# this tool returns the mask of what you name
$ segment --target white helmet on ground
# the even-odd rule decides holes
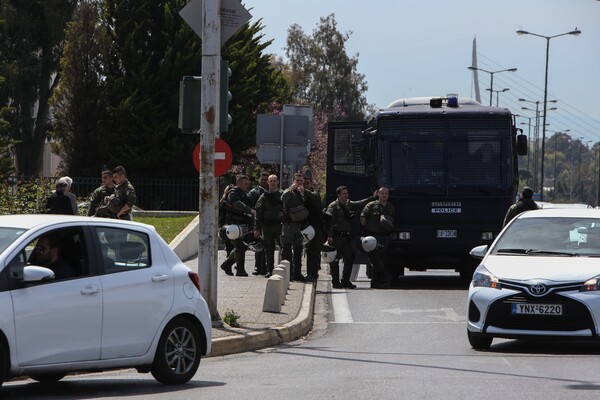
[[[309,225],[301,231],[301,233],[303,237],[303,243],[307,243],[313,239],[315,235],[315,229],[310,225]]]
[[[377,240],[375,237],[371,236],[368,236],[361,238],[361,245],[364,251],[369,252],[374,251],[377,247]]]
[[[323,262],[330,263],[334,261],[335,261],[337,255],[337,251],[335,247],[331,246],[327,243],[327,242],[323,245],[321,254]]]
[[[242,235],[242,229],[240,225],[227,225],[225,229],[225,231],[227,238],[231,240],[235,240],[239,239]]]

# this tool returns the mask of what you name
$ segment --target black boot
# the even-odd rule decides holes
[[[233,276],[232,265],[227,259],[226,261],[222,263],[220,267],[227,275],[232,276]]]

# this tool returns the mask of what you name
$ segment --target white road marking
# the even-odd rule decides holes
[[[397,309],[381,310],[384,312],[396,314],[400,315],[405,314],[412,314],[416,313],[432,318],[436,318],[448,321],[457,322],[464,321],[467,319],[463,316],[459,316],[453,308],[441,308],[437,309]]]
[[[345,289],[332,289],[332,304],[334,315],[335,323],[354,323],[347,300],[346,293]]]

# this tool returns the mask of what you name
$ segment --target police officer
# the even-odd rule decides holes
[[[533,196],[533,191],[530,187],[526,186],[521,190],[520,199],[514,204],[510,206],[504,218],[503,227],[507,225],[512,219],[521,213],[525,211],[538,209],[538,206],[532,198]]]
[[[316,282],[318,278],[318,270],[320,269],[321,257],[321,252],[325,239],[326,232],[325,227],[325,222],[323,216],[323,206],[320,195],[313,184],[312,174],[310,170],[305,170],[303,185],[305,189],[310,191],[317,196],[312,196],[307,200],[306,205],[309,211],[309,221],[315,231],[315,235],[313,239],[306,244],[307,272],[306,281]]]
[[[281,199],[283,192],[279,187],[279,181],[277,175],[269,175],[267,180],[269,189],[268,192],[262,194],[259,198],[256,204],[255,233],[262,236],[265,246],[264,250],[266,262],[266,277],[270,277],[274,268],[274,253],[276,243],[281,248],[281,238],[283,210],[283,203]]]
[[[102,182],[101,186],[95,189],[90,196],[90,203],[88,212],[87,216],[91,216],[95,215],[96,211],[99,206],[103,204],[105,197],[112,195],[114,192],[114,185],[111,170],[105,170],[101,172],[101,178]]]
[[[251,205],[252,208],[256,209],[256,204],[258,200],[262,194],[268,192],[269,188],[268,183],[268,178],[269,174],[266,172],[261,172],[259,179],[259,184],[250,191],[248,195],[250,199]],[[254,275],[265,275],[267,271],[266,264],[265,255],[265,251],[255,252],[255,267],[252,273]]]
[[[370,202],[365,206],[361,213],[360,218],[361,225],[365,227],[365,232],[367,236],[373,236],[377,241],[377,245],[376,249],[367,253],[369,260],[373,266],[371,284],[371,288],[377,288],[384,289],[389,287],[389,277],[386,271],[384,259],[389,245],[390,235],[394,227],[395,209],[393,205],[388,202],[389,196],[389,189],[386,187],[381,187],[378,191],[378,199]]]
[[[317,195],[305,189],[303,185],[304,179],[304,174],[299,172],[294,175],[294,183],[282,193],[282,199],[284,210],[281,240],[283,248],[282,258],[291,262],[291,280],[304,281],[305,279],[301,271],[302,263],[303,237],[301,231],[309,225],[309,212],[306,206],[307,199],[314,199]]]
[[[226,209],[225,221],[226,225],[237,225],[242,227],[242,231],[249,229],[252,224],[255,213],[255,210],[251,208],[251,201],[248,196],[249,182],[248,176],[239,174],[236,178],[236,186],[227,193],[227,201],[231,206]],[[242,234],[237,238],[232,240],[232,244],[234,245],[234,249],[220,267],[228,275],[233,275],[232,268],[234,263],[236,266],[236,276],[249,276],[245,270],[245,256],[246,246],[242,239]]]
[[[353,289],[357,287],[349,281],[352,270],[354,258],[354,254],[351,245],[352,236],[351,233],[351,224],[352,216],[355,211],[362,210],[367,203],[375,199],[375,197],[371,197],[358,201],[350,201],[347,186],[341,186],[336,189],[337,199],[328,205],[326,213],[331,221],[327,230],[327,243],[337,249],[337,257],[335,261],[330,263],[330,267],[332,279],[332,284],[334,288],[346,288]],[[341,257],[344,263],[341,283],[339,279],[339,258]]]
[[[116,185],[113,196],[121,201],[122,206],[116,213],[116,218],[120,219],[131,220],[131,210],[135,204],[136,200],[136,193],[134,187],[127,178],[127,176],[125,168],[121,166],[117,166],[112,171],[112,176]]]

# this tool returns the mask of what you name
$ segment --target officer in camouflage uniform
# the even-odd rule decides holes
[[[300,172],[294,175],[294,183],[282,193],[282,200],[284,208],[283,225],[281,240],[283,248],[282,258],[291,262],[291,280],[304,281],[305,279],[301,272],[302,262],[303,238],[301,231],[310,224],[308,219],[309,213],[305,203],[318,196],[308,190],[305,190],[303,185],[304,179],[304,174]]]
[[[116,218],[120,219],[131,220],[131,210],[135,204],[136,200],[136,193],[132,184],[128,181],[126,171],[123,166],[117,166],[112,171],[113,179],[116,184],[113,196],[121,201],[122,206],[116,213]]]
[[[95,215],[97,209],[100,205],[104,204],[105,197],[112,195],[114,192],[114,185],[111,170],[105,170],[101,172],[102,185],[94,190],[90,197],[90,204],[87,216],[91,216]]]
[[[281,199],[283,192],[279,187],[279,183],[277,175],[268,175],[268,184],[269,190],[261,195],[256,204],[255,232],[255,236],[261,235],[266,249],[261,253],[265,253],[266,265],[266,277],[271,277],[274,267],[274,255],[276,243],[281,248],[281,238],[283,210],[283,203]]]
[[[353,289],[357,287],[350,282],[350,278],[354,260],[354,254],[351,245],[352,238],[351,231],[351,220],[354,212],[362,209],[369,202],[377,198],[371,197],[358,201],[350,201],[347,186],[341,186],[336,189],[337,199],[328,205],[326,213],[331,221],[327,230],[327,243],[337,249],[337,259],[330,264],[330,270],[332,278],[332,284],[334,288],[346,288]],[[339,279],[339,258],[341,257],[344,263],[341,283]]]
[[[378,190],[378,200],[370,201],[364,208],[361,213],[360,218],[361,225],[365,227],[366,236],[372,236],[376,238],[378,245],[376,249],[366,254],[373,267],[371,283],[371,288],[375,288],[384,289],[389,288],[389,276],[386,270],[384,259],[389,245],[390,238],[390,234],[393,230],[393,224],[395,216],[395,209],[393,205],[388,202],[389,196],[389,188],[383,187]]]
[[[231,206],[226,209],[225,225],[241,225],[249,229],[252,225],[255,213],[255,210],[251,208],[251,204],[247,193],[249,186],[249,178],[245,175],[238,175],[236,178],[236,186],[227,193],[227,201]],[[242,236],[230,242],[234,245],[234,249],[220,267],[228,275],[233,275],[232,269],[233,264],[236,264],[236,276],[249,276],[245,270],[245,258],[246,246],[243,241]]]
[[[309,211],[309,221],[315,230],[315,236],[310,242],[306,244],[307,274],[306,281],[317,281],[321,262],[321,251],[326,237],[325,222],[323,216],[323,203],[320,194],[313,186],[312,174],[310,170],[304,172],[304,180],[303,184],[305,189],[310,191],[316,195],[307,200],[306,205]]]
[[[248,195],[250,199],[252,208],[256,209],[256,205],[258,200],[262,194],[268,192],[269,188],[268,182],[268,178],[269,174],[266,172],[261,172],[259,180],[259,184],[251,190]],[[255,252],[255,267],[252,273],[254,275],[265,275],[267,271],[265,255],[265,251]]]

